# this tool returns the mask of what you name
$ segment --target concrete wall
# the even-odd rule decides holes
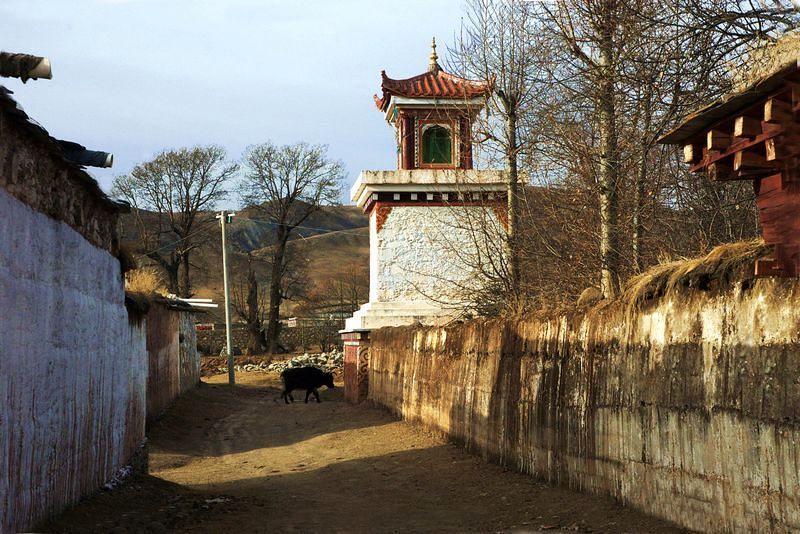
[[[200,379],[200,362],[196,347],[194,313],[173,309],[159,302],[154,302],[147,314],[147,350],[149,362],[147,385],[147,421],[151,422],[163,414],[169,406],[180,394],[197,385]]]
[[[757,280],[754,285],[717,295],[702,293],[667,297],[631,315],[619,306],[548,319],[532,319],[514,323],[473,322],[445,329],[388,328],[372,332],[369,362],[369,398],[407,419],[440,431],[491,460],[569,487],[613,496],[637,508],[694,529],[712,532],[800,531],[800,282],[783,280]]]
[[[143,442],[147,367],[144,324],[131,323],[125,307],[119,261],[104,250],[97,248],[70,226],[31,209],[0,187],[0,328],[4,335],[0,337],[0,532],[14,532],[31,528],[36,522],[64,508],[100,486],[128,461]]]

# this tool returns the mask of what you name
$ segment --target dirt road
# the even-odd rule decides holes
[[[207,378],[202,386],[182,397],[150,431],[150,476],[140,476],[112,491],[102,492],[38,530],[56,532],[262,532],[496,532],[500,531],[679,532],[674,526],[625,508],[610,500],[547,486],[531,478],[490,465],[441,440],[369,406],[350,406],[343,401],[341,389],[321,391],[322,403],[285,405],[280,401],[277,376],[244,373],[233,391],[224,384],[225,376]]]

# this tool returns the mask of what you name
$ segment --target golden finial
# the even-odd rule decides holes
[[[435,37],[433,37],[432,42],[432,49],[430,57],[429,68],[429,72],[437,72],[442,69],[438,64],[437,59],[438,61],[438,56],[436,52],[436,44]]]

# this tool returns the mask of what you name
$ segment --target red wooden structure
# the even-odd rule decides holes
[[[437,169],[472,169],[472,151],[471,124],[477,114],[485,104],[485,97],[492,89],[495,80],[474,81],[466,79],[444,72],[437,62],[436,44],[433,40],[428,72],[410,78],[397,80],[390,78],[382,71],[381,96],[374,95],[376,106],[386,114],[386,120],[395,125],[398,142],[398,169],[432,168]],[[426,161],[426,143],[429,137],[425,134],[430,129],[438,129],[442,134],[441,141],[451,145],[446,157]]]
[[[756,262],[756,275],[763,276],[777,275],[794,277],[800,275],[800,124],[796,118],[800,110],[800,69],[794,61],[773,74],[763,78],[743,91],[721,99],[687,117],[682,124],[662,138],[660,142],[667,144],[682,144],[684,148],[684,161],[691,166],[691,172],[704,172],[714,181],[753,180],[764,240],[767,244],[774,245],[774,257]]]

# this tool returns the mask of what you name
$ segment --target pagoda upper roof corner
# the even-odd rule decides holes
[[[496,78],[493,74],[489,80],[470,80],[446,72],[437,65],[436,69],[430,69],[422,74],[405,79],[394,79],[387,76],[385,70],[381,70],[381,96],[375,95],[374,99],[379,111],[387,111],[392,96],[411,98],[464,99],[470,99],[487,95],[494,87]]]

